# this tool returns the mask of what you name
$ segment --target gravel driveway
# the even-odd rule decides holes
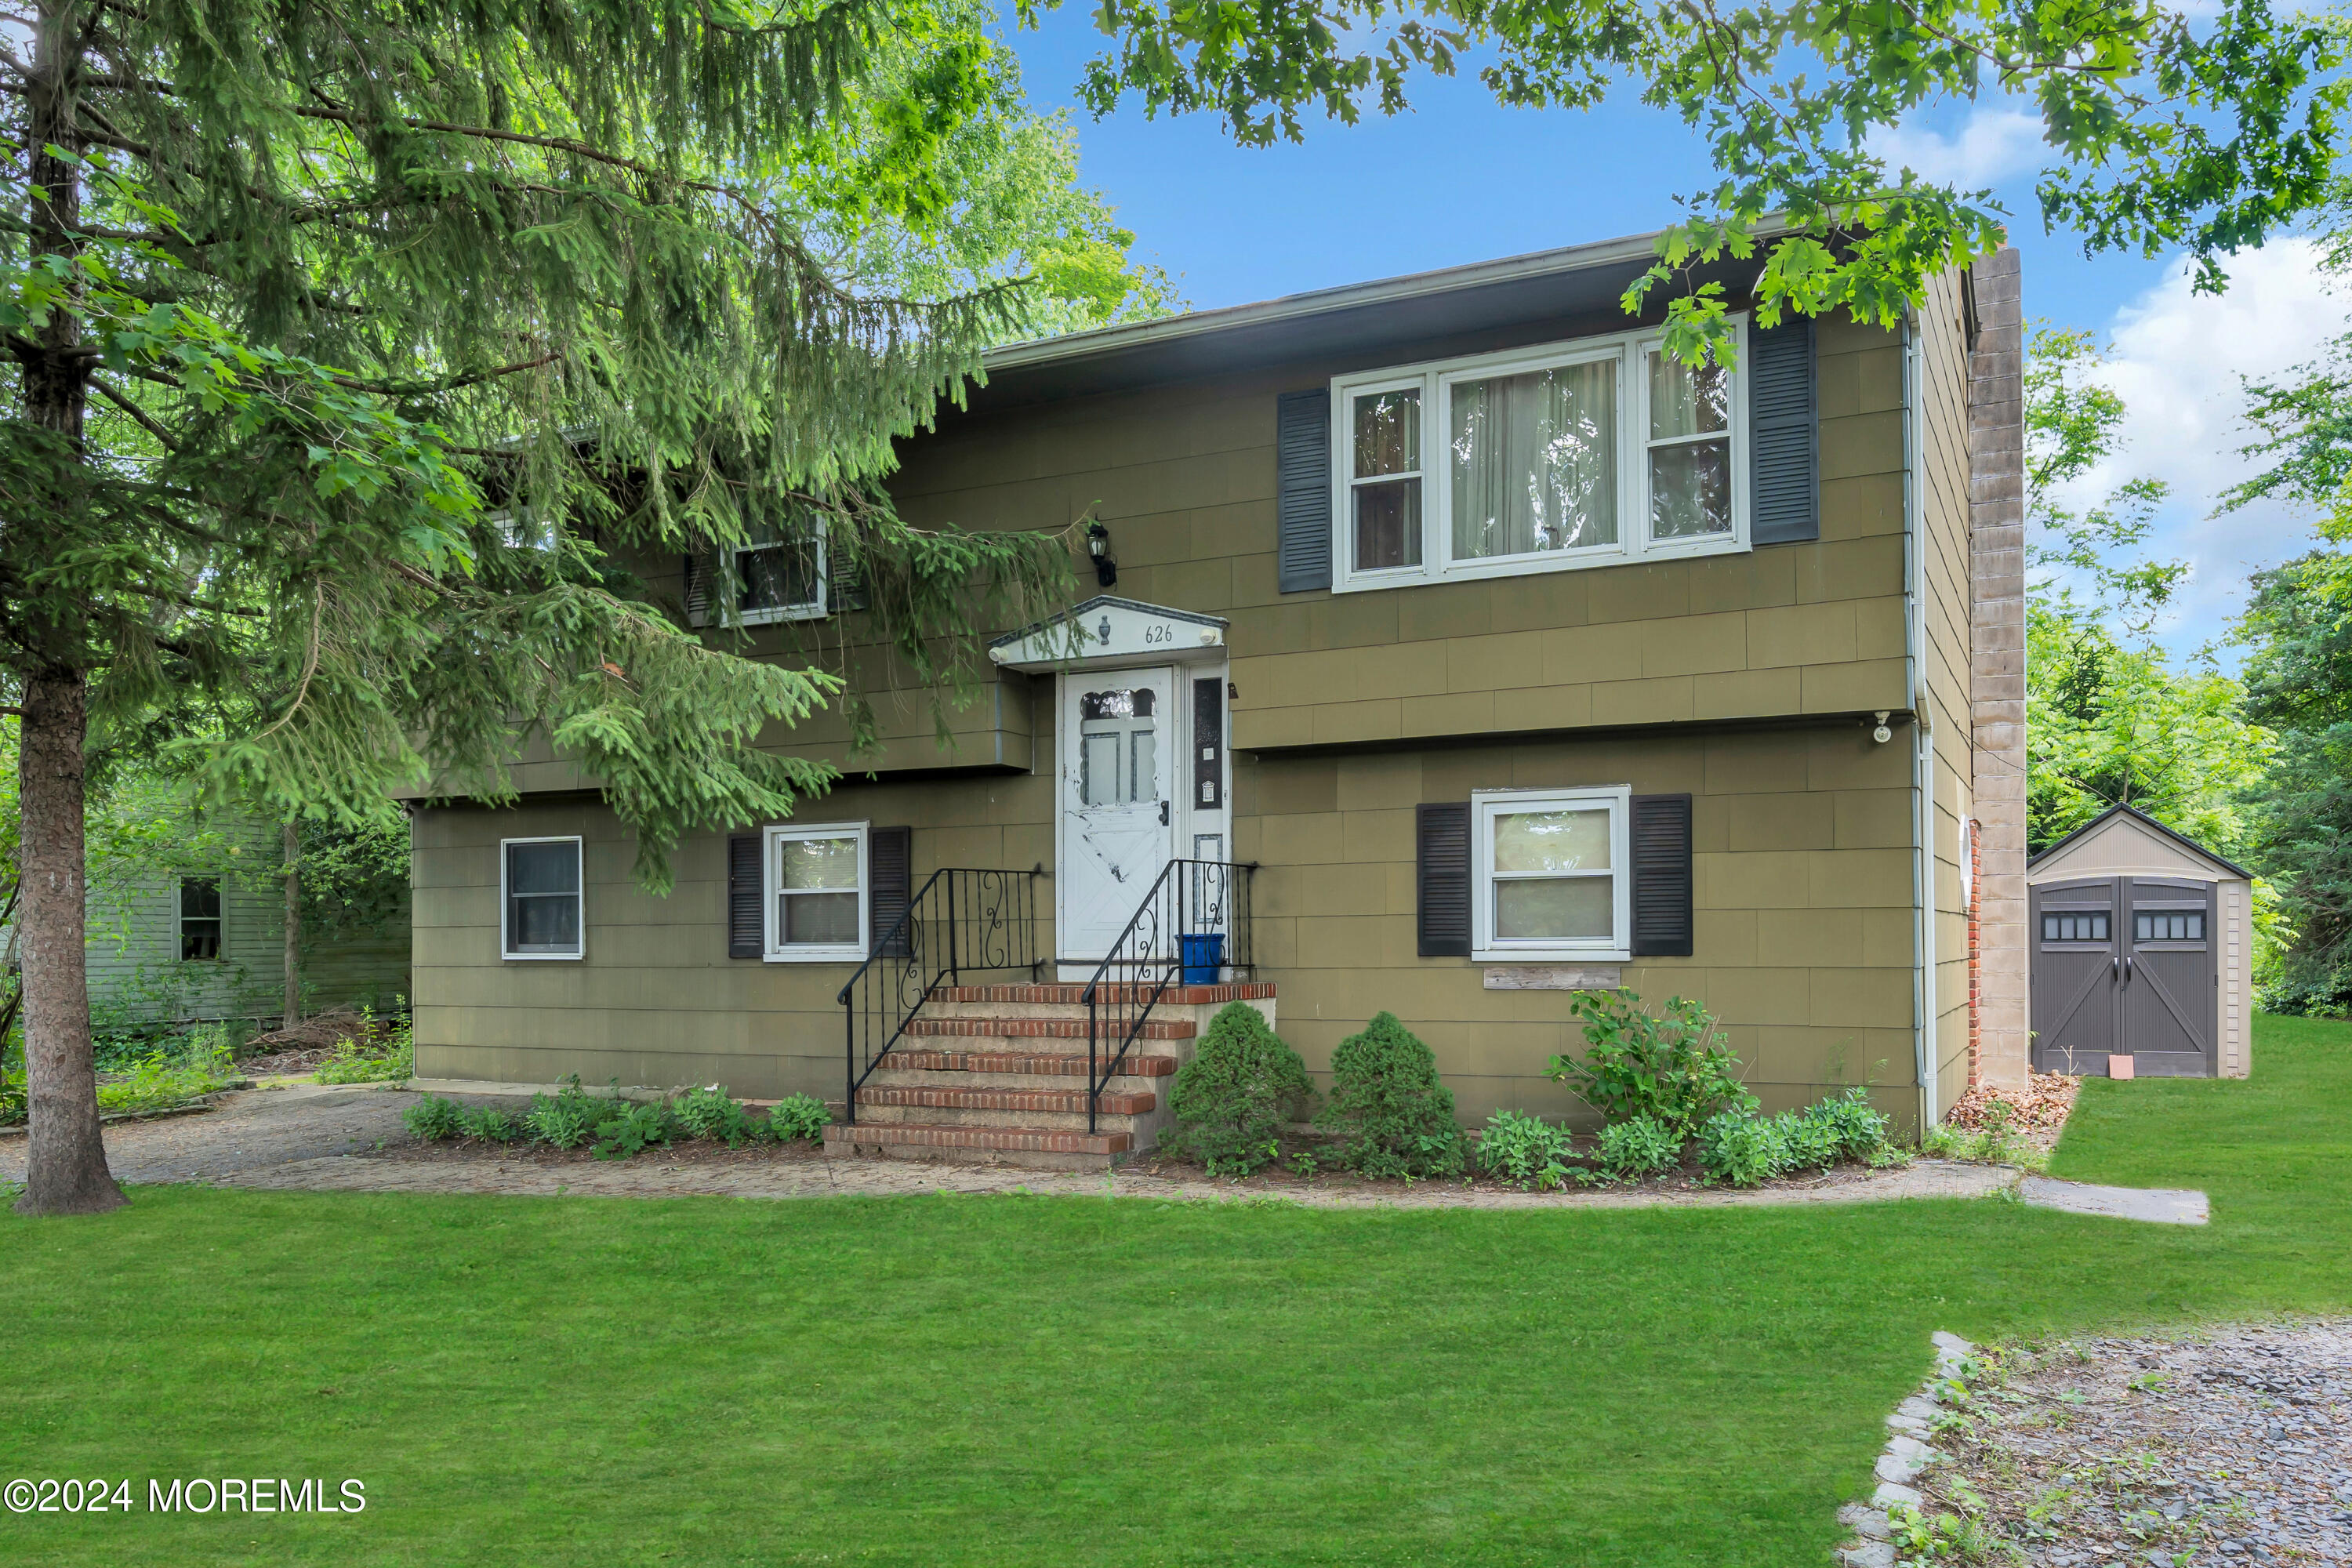
[[[2263,1564],[2352,1564],[2352,1321],[2221,1328],[2193,1335],[2093,1340],[2008,1358],[1956,1423],[1929,1440],[1949,1458],[1917,1482],[1936,1511],[1964,1507],[1969,1492],[1983,1500],[1987,1521],[2038,1568]]]

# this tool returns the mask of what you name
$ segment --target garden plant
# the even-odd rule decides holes
[[[1363,1030],[1344,1039],[1332,1054],[1333,1089],[1317,1121],[1339,1135],[1337,1161],[1346,1168],[1370,1178],[1422,1178],[1456,1174],[1464,1167],[1465,1149],[1452,1093],[1439,1081],[1433,1052],[1388,1011],[1375,1015]]]
[[[555,1095],[538,1094],[520,1118],[492,1106],[465,1106],[440,1095],[425,1094],[404,1112],[404,1122],[412,1136],[427,1142],[464,1139],[499,1144],[520,1142],[565,1150],[589,1145],[599,1159],[624,1160],[678,1139],[701,1139],[737,1147],[753,1143],[821,1140],[830,1118],[823,1101],[801,1093],[782,1099],[761,1119],[716,1084],[651,1102],[631,1102],[616,1093],[593,1094],[583,1089],[575,1074]]]
[[[1160,1143],[1171,1153],[1201,1161],[1211,1174],[1245,1175],[1278,1159],[1280,1129],[1286,1123],[1304,1120],[1314,1093],[1302,1058],[1272,1029],[1259,1010],[1236,1001],[1216,1014],[1193,1056],[1177,1073],[1169,1099],[1174,1123]]]

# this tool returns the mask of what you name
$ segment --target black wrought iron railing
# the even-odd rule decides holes
[[[1044,963],[1037,939],[1036,885],[1042,872],[944,868],[931,874],[837,995],[845,1010],[846,1062],[845,1121],[856,1122],[857,1093],[870,1074],[905,1034],[907,1024],[941,985],[957,985],[966,974],[1025,970],[1034,980]]]
[[[1218,984],[1255,978],[1255,961],[1251,911],[1252,876],[1257,864],[1171,858],[1165,867],[1081,994],[1087,1010],[1089,1073],[1088,1131],[1094,1131],[1101,1095],[1171,987],[1183,984]]]

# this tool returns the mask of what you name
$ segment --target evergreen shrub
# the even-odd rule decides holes
[[[1177,1074],[1169,1100],[1175,1124],[1161,1142],[1170,1152],[1201,1161],[1212,1174],[1247,1174],[1279,1157],[1278,1134],[1283,1123],[1302,1119],[1314,1090],[1300,1057],[1273,1031],[1258,1010],[1237,1001],[1217,1013],[1193,1056]]]
[[[1318,1121],[1340,1134],[1339,1163],[1368,1177],[1423,1177],[1456,1174],[1463,1169],[1465,1141],[1455,1117],[1454,1098],[1439,1081],[1433,1052],[1390,1012],[1377,1014],[1362,1031],[1342,1041],[1333,1055],[1334,1086],[1328,1103]]]

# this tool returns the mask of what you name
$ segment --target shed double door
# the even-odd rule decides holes
[[[2126,877],[2037,885],[2031,898],[2032,1059],[2037,1070],[2105,1076],[2110,1054],[2131,1055],[2135,1076],[2212,1076],[2215,1070],[2219,995],[2214,883]]]

